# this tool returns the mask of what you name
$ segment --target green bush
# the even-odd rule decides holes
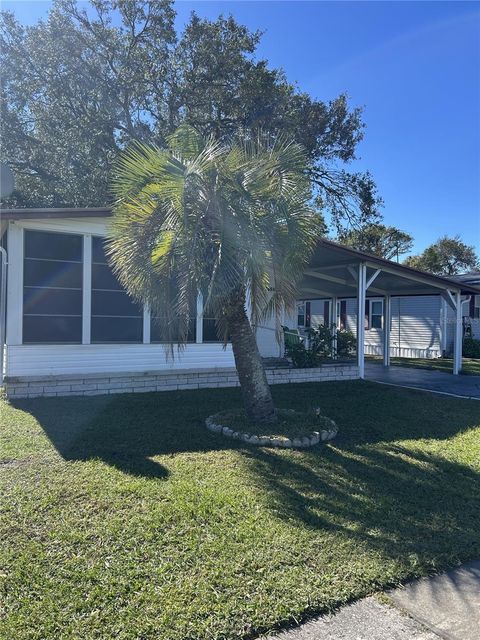
[[[480,359],[480,340],[474,339],[469,337],[465,337],[463,341],[463,348],[462,352],[463,356],[469,358]]]
[[[308,350],[304,343],[292,344],[287,344],[285,348],[285,353],[287,357],[291,359],[292,363],[295,368],[309,368],[319,366],[323,360],[330,359],[334,357],[347,357],[352,355],[356,348],[356,338],[352,332],[345,330],[336,330],[336,341],[337,345],[335,351],[334,344],[334,326],[320,325],[316,328],[311,327],[307,330],[309,341]]]
[[[352,355],[356,349],[356,338],[354,334],[350,331],[346,330],[337,330],[337,356],[343,357]]]
[[[320,359],[330,358],[333,354],[333,326],[332,328],[327,325],[318,325],[317,329],[312,327],[307,330],[307,332],[309,339],[309,350],[316,355]]]
[[[291,359],[292,363],[295,368],[311,368],[319,365],[319,357],[313,352],[306,349],[304,343],[297,343],[299,344],[287,345],[285,351],[286,356]]]

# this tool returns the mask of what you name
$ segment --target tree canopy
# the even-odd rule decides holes
[[[343,234],[339,238],[340,242],[359,250],[374,254],[387,259],[392,259],[408,252],[411,248],[413,244],[413,237],[409,234],[393,226],[386,226],[382,224],[369,224],[357,229],[352,229]]]
[[[405,262],[406,265],[438,275],[454,275],[475,270],[480,269],[480,263],[479,258],[475,251],[475,248],[464,243],[458,235],[452,238],[445,236],[440,238],[433,244],[425,249],[421,254],[414,256],[410,256]]]
[[[2,12],[0,27],[3,100],[0,115],[2,138],[1,160],[7,162],[16,173],[17,189],[10,202],[15,206],[100,206],[110,204],[109,180],[116,155],[133,140],[164,146],[167,137],[182,123],[189,123],[204,135],[254,137],[259,130],[271,136],[285,135],[304,146],[308,161],[307,171],[313,183],[318,211],[329,212],[337,228],[350,222],[361,224],[377,219],[380,201],[371,175],[347,170],[365,130],[360,109],[350,107],[346,95],[340,95],[328,103],[316,100],[289,83],[281,69],[273,69],[255,53],[262,34],[253,32],[229,17],[207,20],[192,14],[182,33],[176,33],[174,5],[171,0],[91,0],[85,9],[74,0],[55,0],[47,18],[30,27],[20,24],[10,12]]]

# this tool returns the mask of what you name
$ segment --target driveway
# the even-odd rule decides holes
[[[369,362],[365,364],[365,378],[372,381],[422,389],[452,394],[469,398],[480,399],[480,376],[462,375],[455,376],[449,373],[404,367],[397,366],[385,367],[381,364]]]

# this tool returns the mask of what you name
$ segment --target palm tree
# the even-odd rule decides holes
[[[122,154],[117,163],[113,181],[113,191],[116,199],[108,249],[112,265],[123,285],[136,300],[150,305],[153,316],[158,317],[172,356],[174,344],[185,345],[198,291],[203,293],[206,308],[216,320],[217,333],[225,343],[231,342],[247,415],[251,420],[267,423],[276,421],[275,409],[252,327],[274,315],[279,326],[281,310],[293,307],[296,295],[296,284],[319,235],[320,219],[310,207],[311,193],[306,174],[307,161],[300,145],[283,140],[267,142],[261,138],[229,141],[205,139],[192,127],[182,126],[170,137],[166,149],[136,143]]]

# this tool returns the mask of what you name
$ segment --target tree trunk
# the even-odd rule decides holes
[[[230,336],[246,414],[250,420],[260,423],[274,423],[277,419],[277,415],[254,333],[245,311],[243,297],[239,296],[227,313]]]

